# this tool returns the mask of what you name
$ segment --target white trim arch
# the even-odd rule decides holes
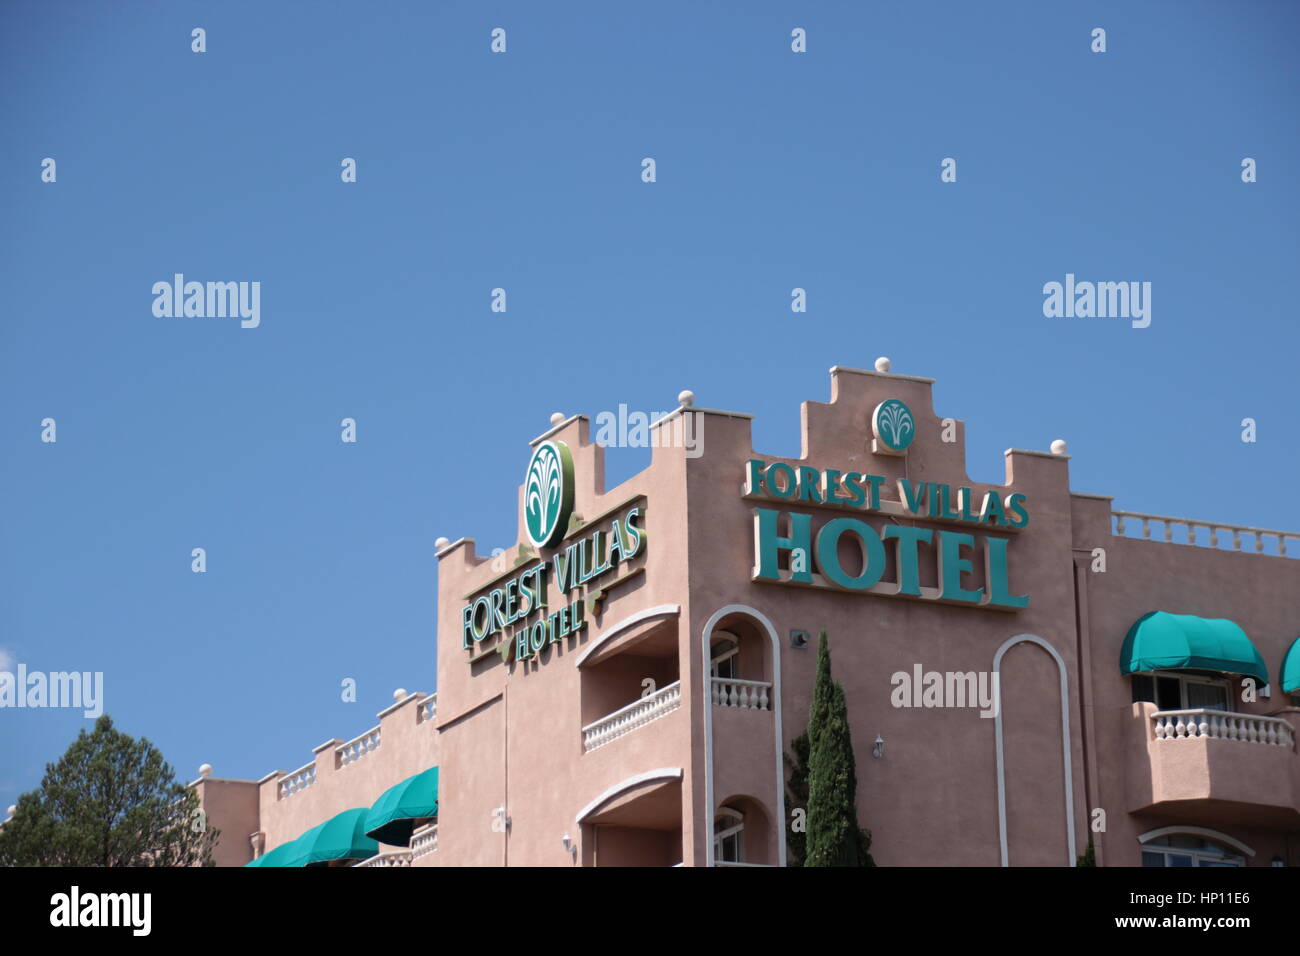
[[[655,781],[680,780],[683,774],[682,768],[660,768],[632,776],[609,788],[579,811],[575,818],[575,823],[580,824],[609,800],[643,783]]]
[[[1250,857],[1254,857],[1257,852],[1241,841],[1223,832],[1199,826],[1185,825],[1170,825],[1151,830],[1137,836],[1139,843],[1144,845],[1163,836],[1174,835],[1190,835],[1199,836],[1229,846]]]
[[[1046,640],[1036,635],[1024,633],[1010,638],[1000,646],[994,656],[992,669],[997,678],[996,682],[998,697],[995,719],[995,735],[1000,865],[1007,868],[1010,864],[1007,838],[1002,695],[1000,668],[1003,657],[1013,647],[1023,643],[1035,644],[1048,652],[1058,666],[1062,727],[1062,752],[1065,797],[1064,806],[1067,837],[1067,866],[1075,866],[1077,861],[1072,769],[1067,668],[1058,651]]]
[[[575,667],[581,668],[586,660],[595,652],[615,637],[642,622],[656,618],[677,616],[680,612],[680,605],[661,605],[638,612],[607,627],[601,635],[592,641],[575,661]]]
[[[775,795],[778,865],[784,868],[787,864],[784,757],[784,746],[782,725],[781,670],[781,646],[775,627],[767,616],[750,605],[730,604],[715,611],[704,625],[702,636],[702,700],[704,711],[706,834],[705,844],[706,866],[714,867],[714,816],[717,809],[714,805],[713,752],[713,720],[711,649],[713,631],[723,618],[733,614],[745,616],[765,630],[771,641],[773,668],[773,689],[771,705],[774,716],[775,756]]]

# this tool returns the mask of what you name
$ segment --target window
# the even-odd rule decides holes
[[[1224,711],[1231,711],[1231,684],[1225,679],[1193,674],[1167,674],[1158,672],[1153,674],[1132,674],[1132,701],[1151,701],[1162,711],[1203,708]]]
[[[1142,867],[1244,867],[1244,858],[1231,851],[1197,836],[1173,834],[1149,841],[1142,848]]]
[[[722,631],[717,631],[715,640],[711,643],[711,672],[713,677],[731,680],[739,679],[738,662],[739,640],[735,635]]]
[[[738,811],[728,807],[722,807],[715,816],[714,825],[714,852],[715,862],[742,862],[743,847],[742,842],[744,823],[744,815]]]

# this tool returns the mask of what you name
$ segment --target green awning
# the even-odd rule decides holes
[[[289,865],[281,861],[286,858],[293,848],[295,841],[290,841],[262,854],[262,855],[244,865],[248,867],[271,867]]]
[[[367,836],[390,845],[408,845],[417,820],[436,816],[438,811],[439,768],[435,766],[421,773],[411,776],[384,792],[367,812],[364,829]]]
[[[1281,685],[1283,693],[1300,693],[1300,638],[1297,638],[1291,645],[1284,658],[1281,670]]]
[[[1142,616],[1128,631],[1121,650],[1121,673],[1125,675],[1156,670],[1203,670],[1253,676],[1263,685],[1268,683],[1267,669],[1261,655],[1240,626],[1228,619],[1212,619],[1155,611]]]
[[[280,865],[297,867],[320,865],[339,860],[363,860],[378,854],[378,843],[365,835],[364,824],[367,809],[355,808],[343,812],[307,831],[293,843],[293,850]]]

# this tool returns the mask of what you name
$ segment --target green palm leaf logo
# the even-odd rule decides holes
[[[877,408],[872,419],[872,427],[876,438],[890,449],[897,452],[904,451],[911,443],[915,436],[915,422],[909,408],[901,400],[891,399],[881,403]]]
[[[567,528],[574,498],[573,466],[571,454],[564,442],[546,441],[535,450],[527,471],[525,490],[525,523],[530,542],[537,547],[549,547],[560,539]]]

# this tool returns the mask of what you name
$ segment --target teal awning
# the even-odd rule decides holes
[[[266,867],[287,866],[289,863],[283,862],[292,850],[296,841],[290,841],[262,854],[262,855],[244,865],[248,867]]]
[[[1262,657],[1241,627],[1231,620],[1206,618],[1155,611],[1142,616],[1129,630],[1121,649],[1121,673],[1125,675],[1156,670],[1204,670],[1252,676],[1263,685],[1268,683],[1267,669]]]
[[[379,849],[377,842],[365,834],[364,820],[368,811],[364,808],[355,808],[343,812],[307,831],[294,842],[294,851],[288,854],[287,861],[278,865],[291,866],[313,866],[340,860],[363,860],[378,854]]]
[[[364,821],[367,810],[362,807],[345,811],[307,831],[296,839],[277,847],[245,865],[252,867],[300,867],[326,864],[338,860],[365,860],[378,853],[378,843],[364,834]]]
[[[364,828],[367,836],[390,845],[408,845],[417,820],[436,816],[438,811],[439,767],[433,767],[406,779],[384,792],[368,811]]]
[[[1283,693],[1300,693],[1300,638],[1296,638],[1288,650],[1283,661],[1281,671],[1281,685]]]

